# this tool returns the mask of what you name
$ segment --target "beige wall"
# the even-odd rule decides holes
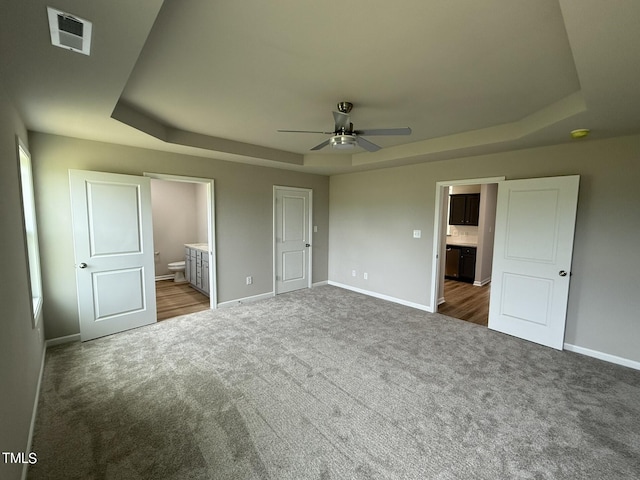
[[[491,278],[492,270],[492,263],[494,247],[494,234],[496,215],[498,184],[483,184],[481,188],[481,193],[479,231],[477,257],[475,282],[482,284]]]
[[[36,329],[32,329],[31,308],[27,256],[23,229],[16,135],[27,145],[27,133],[23,123],[7,96],[0,77],[0,190],[1,194],[0,207],[0,251],[2,255],[2,280],[0,286],[0,323],[2,331],[0,337],[0,452],[24,452],[27,447],[28,436],[43,353],[42,324]],[[0,479],[19,479],[23,465],[6,463],[0,459]]]
[[[207,186],[204,184],[195,184],[196,201],[196,234],[195,243],[208,243],[208,220],[207,197]]]
[[[429,307],[430,299],[436,182],[441,181],[504,176],[508,179],[580,174],[581,178],[565,343],[640,362],[640,315],[640,299],[637,276],[640,271],[640,256],[637,252],[637,238],[640,231],[640,196],[637,191],[640,180],[640,135],[599,141],[593,140],[548,147],[414,165],[331,177],[329,280]],[[422,239],[411,238],[413,229],[422,229]],[[358,271],[357,279],[350,275],[353,269]],[[364,271],[368,272],[369,280],[361,278]]]
[[[40,240],[45,298],[46,338],[53,338],[79,333],[69,197],[68,169],[80,169],[139,175],[145,172],[161,173],[215,179],[218,302],[223,302],[273,292],[273,185],[313,188],[313,220],[318,229],[313,242],[313,282],[327,281],[328,272],[328,177],[136,148],[30,132],[36,190],[38,194],[37,207],[40,218]],[[245,285],[245,278],[252,275],[253,285]]]
[[[155,275],[158,276],[171,274],[168,268],[168,263],[184,260],[184,244],[206,242],[207,238],[206,232],[202,241],[198,237],[198,221],[200,211],[196,194],[198,184],[151,179],[151,193],[153,217],[153,239],[155,259]],[[204,204],[206,213],[206,197],[201,200]]]

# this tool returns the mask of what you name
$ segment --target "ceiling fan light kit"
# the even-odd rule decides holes
[[[343,101],[337,104],[338,111],[333,111],[334,123],[334,131],[330,132],[301,130],[278,130],[278,132],[291,133],[308,133],[331,134],[330,138],[312,148],[311,151],[317,151],[329,145],[334,149],[339,150],[350,150],[358,146],[370,152],[379,151],[381,147],[361,137],[361,135],[410,135],[412,130],[408,127],[402,128],[384,129],[354,130],[350,118],[349,113],[353,107],[352,103]]]
[[[336,135],[330,138],[330,144],[333,148],[342,150],[345,149],[352,149],[356,147],[357,141],[355,135],[348,135],[342,134],[340,135]]]

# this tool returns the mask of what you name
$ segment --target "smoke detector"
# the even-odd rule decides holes
[[[90,54],[92,27],[92,23],[88,21],[67,13],[58,10],[51,7],[47,7],[51,39],[52,45],[86,55]]]
[[[590,131],[589,129],[583,128],[581,129],[576,129],[570,132],[572,138],[574,139],[578,139],[583,138],[589,135]]]

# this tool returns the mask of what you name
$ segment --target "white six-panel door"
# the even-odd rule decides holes
[[[275,243],[275,294],[311,287],[311,191],[306,189],[275,187],[274,203]]]
[[[156,311],[150,179],[143,177],[96,172],[69,170],[79,316],[82,341],[88,340],[156,322]]]
[[[489,315],[489,328],[558,349],[563,349],[566,314],[570,277],[579,179],[578,175],[572,176],[529,179],[500,182],[498,191],[492,280]]]

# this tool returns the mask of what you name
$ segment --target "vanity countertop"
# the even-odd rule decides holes
[[[452,242],[448,241],[447,244],[447,246],[455,246],[468,247],[472,247],[477,248],[477,244],[468,243],[456,242]]]
[[[208,244],[206,243],[196,243],[194,244],[185,244],[185,247],[192,248],[203,251],[207,252],[208,250]]]

